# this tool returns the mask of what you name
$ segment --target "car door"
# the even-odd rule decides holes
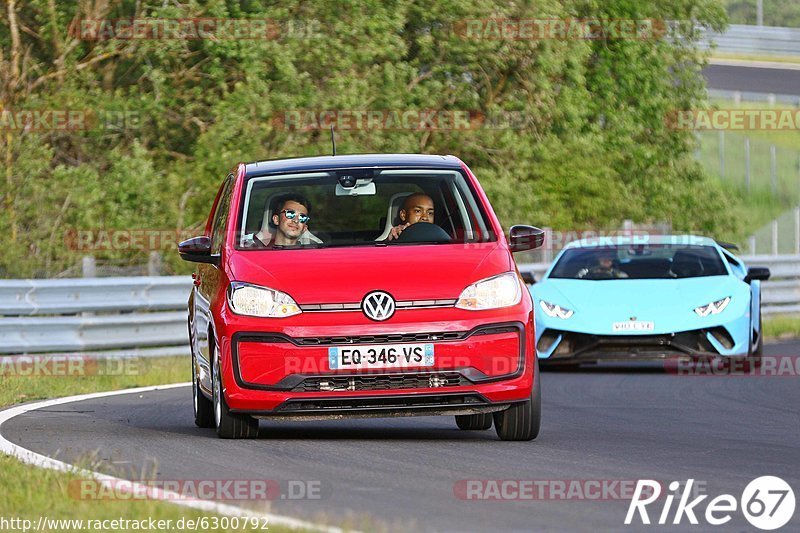
[[[206,263],[199,263],[194,278],[194,328],[198,351],[197,357],[200,368],[200,377],[201,385],[209,392],[211,388],[210,375],[210,348],[211,342],[215,342],[213,336],[212,304],[219,287],[221,276],[220,266]],[[210,219],[210,226],[207,230],[212,242],[211,254],[219,257],[224,242],[227,226],[234,180],[233,175],[229,175],[221,186]]]

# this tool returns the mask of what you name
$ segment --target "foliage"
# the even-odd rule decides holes
[[[64,235],[74,228],[181,229],[203,222],[223,175],[235,162],[329,153],[328,131],[286,128],[280,119],[290,110],[406,110],[467,111],[485,117],[514,117],[514,121],[461,130],[338,129],[340,153],[393,152],[454,153],[466,161],[482,181],[505,225],[524,221],[560,229],[615,226],[628,217],[636,222],[671,221],[677,230],[730,234],[737,224],[724,208],[734,202],[723,190],[713,187],[691,157],[695,142],[691,133],[671,129],[665,119],[672,110],[703,106],[702,53],[696,48],[697,26],[724,27],[724,13],[717,0],[554,0],[493,3],[487,0],[408,0],[299,3],[220,0],[174,2],[119,0],[74,3],[37,0],[22,3],[6,0],[0,19],[0,100],[3,109],[90,109],[100,121],[90,130],[0,131],[3,255],[0,259],[0,276],[53,276],[79,261],[79,253],[65,245]],[[567,18],[682,20],[672,34],[655,39],[470,39],[459,29],[466,19],[563,19]],[[131,18],[196,18],[271,19],[282,31],[273,39],[80,40],[74,32],[82,20]],[[143,251],[98,252],[103,257],[145,260]],[[172,269],[183,268],[173,253],[167,259]],[[712,215],[708,204],[722,208]]]

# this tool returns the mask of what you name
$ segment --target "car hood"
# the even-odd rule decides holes
[[[231,279],[260,285],[286,292],[299,304],[322,303],[348,303],[359,302],[365,294],[374,290],[389,292],[397,300],[442,299],[456,299],[470,283],[514,269],[508,250],[499,242],[464,245],[401,245],[289,250],[237,251],[228,263]]]
[[[731,276],[707,277],[679,279],[624,280],[604,280],[600,281],[565,279],[547,279],[531,288],[532,295],[537,302],[537,319],[546,320],[550,327],[562,327],[569,330],[598,334],[609,334],[612,323],[626,321],[634,317],[639,321],[654,321],[654,329],[643,333],[662,333],[707,327],[750,311],[750,288],[739,279]],[[539,299],[574,310],[575,315],[565,320],[547,318],[538,306]],[[721,314],[700,317],[693,312],[695,308],[729,296],[733,299]]]

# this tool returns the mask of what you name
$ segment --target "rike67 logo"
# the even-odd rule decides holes
[[[707,502],[703,514],[701,505],[708,496],[704,494],[691,499],[694,479],[688,479],[680,493],[681,485],[677,480],[668,485],[669,492],[663,497],[661,484],[653,480],[638,480],[624,523],[628,526],[632,524],[636,515],[642,524],[651,525],[651,520],[647,506],[663,499],[663,506],[657,518],[657,524],[662,525],[669,523],[676,525],[681,524],[684,517],[690,524],[699,525],[698,515],[705,519],[706,523],[712,525],[724,525],[730,521],[739,508],[751,525],[762,530],[775,530],[787,524],[794,514],[796,502],[794,493],[790,485],[780,478],[773,476],[762,476],[750,482],[745,488],[739,500],[730,494],[719,495]],[[673,513],[672,504],[677,497],[678,501]],[[657,505],[650,511],[657,511]]]

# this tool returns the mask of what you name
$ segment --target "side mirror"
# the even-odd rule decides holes
[[[536,280],[532,272],[528,271],[521,271],[521,276],[525,284],[530,285],[536,284]]]
[[[217,265],[219,264],[219,255],[211,255],[211,239],[206,236],[197,236],[181,242],[178,246],[178,250],[181,257],[185,261],[201,263],[207,263]]]
[[[771,275],[770,269],[766,267],[750,267],[744,279],[745,283],[749,283],[754,280],[765,281],[769,279]]]
[[[544,244],[545,236],[545,232],[538,228],[526,225],[515,225],[510,228],[509,233],[509,247],[512,252],[526,251],[539,248]]]

